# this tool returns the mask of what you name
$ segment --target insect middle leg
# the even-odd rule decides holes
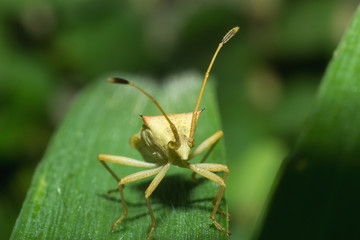
[[[231,233],[223,227],[217,222],[215,218],[216,214],[218,211],[223,214],[229,219],[230,215],[219,208],[220,203],[223,196],[226,185],[225,182],[230,171],[229,170],[227,166],[222,164],[203,163],[200,163],[196,164],[189,164],[189,168],[193,170],[195,172],[215,182],[220,184],[219,188],[213,200],[214,209],[213,210],[210,216],[211,219],[216,227],[227,234],[229,237]],[[219,177],[219,176],[212,172],[225,172],[224,178]]]
[[[210,148],[202,159],[200,163],[204,163],[218,142],[223,136],[223,131],[220,130],[218,131],[203,142],[190,154],[189,159],[191,159],[197,156],[203,152],[208,148],[210,147]],[[229,220],[231,219],[230,214],[226,212],[219,207],[217,211],[222,214],[226,216]],[[196,175],[196,173],[195,170],[192,174],[192,179],[195,181],[199,181],[199,179],[195,177]],[[215,197],[214,200],[212,202],[215,207],[216,201]],[[219,193],[216,195],[217,196]]]
[[[125,218],[127,214],[127,210],[126,205],[124,198],[123,193],[124,184],[135,181],[154,175],[158,173],[162,170],[163,166],[161,166],[153,169],[141,171],[127,176],[119,180],[118,186],[120,193],[124,211],[123,215],[113,224],[112,228],[113,232],[114,230],[119,223]]]
[[[98,159],[116,180],[118,183],[120,180],[120,178],[116,176],[116,175],[109,167],[105,162],[109,162],[124,165],[130,166],[141,167],[153,168],[158,166],[157,164],[145,162],[130,158],[126,157],[113,155],[105,154],[98,154]],[[119,192],[119,188],[115,188],[117,189],[109,190],[107,193],[108,198],[110,194],[114,192]]]

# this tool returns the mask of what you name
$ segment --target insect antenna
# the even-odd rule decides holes
[[[214,62],[218,53],[224,44],[230,40],[236,33],[239,29],[239,27],[235,27],[228,31],[227,33],[219,44],[218,47],[215,52],[209,65],[205,75],[200,93],[194,110],[191,123],[190,132],[188,143],[189,147],[193,147],[195,145],[194,140],[194,135],[196,127],[197,119],[197,113],[201,99],[208,77]]]
[[[132,82],[129,81],[124,79],[118,78],[112,77],[114,78],[109,78],[108,81],[112,83],[123,84],[127,84],[134,87],[150,98],[152,102],[156,105],[168,122],[173,133],[174,134],[175,142],[169,142],[169,146],[174,149],[177,149],[181,146],[179,134],[176,128],[176,127],[164,111],[153,97],[144,90]]]

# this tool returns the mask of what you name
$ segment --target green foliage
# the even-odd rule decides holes
[[[21,212],[12,234],[12,239],[120,239],[145,239],[149,232],[151,224],[144,198],[144,192],[152,179],[145,179],[126,185],[124,193],[128,206],[129,214],[113,233],[110,231],[112,224],[123,214],[119,193],[106,198],[106,190],[117,188],[117,183],[98,161],[96,156],[100,153],[105,153],[141,159],[141,155],[129,146],[127,139],[141,129],[142,121],[137,115],[159,115],[159,112],[148,98],[129,86],[109,84],[103,78],[98,82],[90,85],[77,99],[63,123],[53,138],[43,159],[38,167]],[[191,171],[173,166],[150,198],[158,225],[154,233],[154,239],[227,239],[227,235],[214,227],[209,217],[213,208],[211,202],[219,185],[210,181],[196,183],[191,180]],[[168,113],[192,112],[201,84],[201,76],[192,73],[174,77],[161,89],[154,83],[130,76],[127,77],[151,93]],[[220,125],[214,93],[214,85],[210,82],[207,86],[201,105],[206,107],[199,120],[195,137],[198,144],[219,129]],[[209,158],[209,162],[225,163],[223,141],[221,141]],[[142,170],[135,167],[121,166],[113,164],[111,166],[120,177]],[[217,218],[223,226],[228,227],[226,218],[218,214]],[[227,209],[225,197],[221,208]]]
[[[225,32],[235,25],[240,25],[240,32],[220,53],[212,73],[219,82],[216,89],[219,99],[222,125],[225,135],[228,165],[231,170],[228,181],[228,203],[233,219],[230,223],[234,239],[250,238],[276,174],[284,158],[292,147],[311,108],[321,77],[334,49],[352,17],[358,3],[354,0],[298,1],[206,1],[156,1],[78,1],[62,0],[50,1],[34,0],[24,1],[2,0],[0,4],[0,177],[0,239],[8,239],[18,216],[35,168],[45,150],[54,129],[64,117],[72,98],[78,90],[102,74],[117,71],[149,76],[159,81],[171,74],[192,68],[204,74],[214,48]]]
[[[260,239],[358,239],[360,234],[358,224],[360,195],[359,191],[360,187],[360,87],[360,12],[359,8],[351,25],[334,54],[333,58],[328,67],[322,82],[318,96],[316,105],[303,129],[296,149],[290,157],[284,163],[280,178],[266,216],[260,235]]]

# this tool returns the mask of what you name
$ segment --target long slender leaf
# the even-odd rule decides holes
[[[106,190],[117,188],[117,183],[96,159],[99,152],[141,159],[141,155],[129,146],[128,138],[140,130],[143,120],[137,115],[159,115],[159,112],[143,94],[128,86],[109,84],[104,78],[86,89],[77,99],[63,123],[53,138],[43,159],[39,165],[12,234],[12,239],[145,239],[149,232],[151,224],[144,198],[144,193],[152,178],[128,184],[124,191],[125,199],[128,205],[129,214],[114,232],[110,231],[112,224],[123,214],[119,193],[112,195],[110,199],[106,197]],[[154,233],[154,239],[227,239],[226,234],[214,227],[209,217],[212,210],[212,200],[219,185],[210,181],[196,183],[191,180],[191,171],[173,166],[150,198],[158,225]],[[194,74],[183,74],[172,79],[161,88],[151,82],[130,76],[126,76],[155,96],[166,112],[176,113],[193,111],[201,84],[201,76]],[[195,137],[198,144],[219,129],[220,125],[214,93],[214,86],[211,82],[207,86],[201,105],[206,107],[199,120]],[[224,163],[224,146],[222,140],[207,160],[211,162]],[[120,177],[145,169],[112,164],[111,166]],[[223,226],[227,227],[226,217],[218,215],[217,219]],[[225,198],[222,203],[222,208],[226,209]]]
[[[358,9],[353,21],[335,53],[323,79],[315,108],[303,130],[296,150],[285,162],[282,175],[268,211],[260,236],[261,239],[360,239],[359,221],[360,211],[359,203],[360,199],[360,68],[360,9]]]

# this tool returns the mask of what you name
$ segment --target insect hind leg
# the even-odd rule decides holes
[[[118,224],[127,216],[128,212],[126,203],[124,198],[123,191],[124,185],[119,185],[117,189],[109,190],[107,193],[107,197],[109,197],[112,192],[119,192],[120,194],[123,209],[123,213],[122,215],[112,226],[111,230],[114,231],[117,224]],[[106,160],[99,155],[98,159],[102,164],[117,181],[120,181],[119,177],[117,176],[105,162]]]
[[[120,192],[121,200],[123,208],[123,215],[118,219],[117,220],[112,226],[112,231],[114,231],[117,225],[127,216],[128,212],[126,203],[124,197],[123,192],[122,190],[124,189],[124,185],[119,185],[118,190]]]
[[[110,195],[115,192],[119,192],[119,188],[114,188],[116,189],[111,189],[107,191],[107,195],[106,193],[107,198],[110,198]],[[125,185],[123,185],[123,188],[125,188]]]

